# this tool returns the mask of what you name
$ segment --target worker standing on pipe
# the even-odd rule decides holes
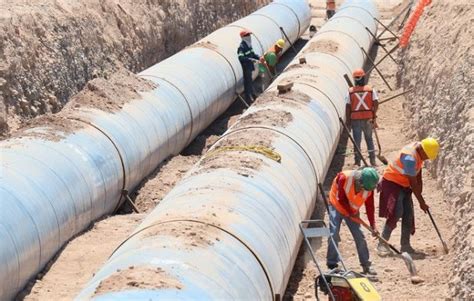
[[[395,161],[391,162],[385,170],[383,176],[382,180],[379,186],[380,192],[379,216],[387,219],[383,229],[382,237],[388,241],[391,235],[401,217],[402,222],[401,231],[401,252],[416,253],[410,244],[410,234],[414,234],[415,230],[414,223],[414,211],[412,197],[412,193],[416,195],[420,208],[426,213],[429,207],[426,203],[422,195],[423,184],[422,175],[423,162],[426,160],[433,160],[437,157],[439,150],[439,144],[437,140],[433,138],[426,138],[421,141],[410,144],[404,147],[397,156]],[[385,245],[379,243],[377,249],[379,256],[386,256],[392,253],[388,250]]]
[[[285,46],[285,42],[283,39],[279,39],[272,47],[270,47],[260,59],[260,62],[266,65],[268,69],[271,73],[272,75],[276,75],[276,66],[280,59],[283,50]]]
[[[333,16],[335,15],[336,7],[336,5],[335,0],[327,0],[326,3],[326,8],[327,18],[328,20]]]
[[[349,93],[347,97],[346,108],[346,118],[347,126],[352,129],[354,139],[359,150],[363,133],[369,153],[370,164],[376,167],[375,152],[372,134],[375,119],[378,108],[378,95],[376,91],[365,83],[365,74],[364,70],[359,68],[353,71],[354,87],[349,87]],[[356,166],[360,166],[361,158],[359,153],[354,146],[355,164]]]
[[[375,275],[377,274],[371,265],[369,258],[369,253],[366,241],[360,225],[357,221],[359,218],[359,208],[365,203],[367,216],[371,226],[376,232],[374,213],[374,202],[373,191],[376,187],[379,180],[379,176],[376,170],[370,167],[367,167],[361,170],[343,171],[337,174],[332,183],[330,194],[330,203],[328,207],[330,226],[330,232],[337,246],[340,240],[339,232],[342,220],[344,220],[352,234],[355,242],[360,263],[363,269],[363,273],[370,275]],[[339,259],[335,247],[328,240],[327,265],[329,269],[335,269],[338,265]]]
[[[252,47],[252,41],[251,36],[252,32],[247,30],[243,30],[239,33],[242,40],[239,46],[237,51],[239,60],[242,66],[243,71],[244,89],[245,100],[248,102],[251,102],[256,99],[253,87],[253,82],[252,73],[255,69],[254,63],[259,61],[259,56],[255,54],[255,53]]]

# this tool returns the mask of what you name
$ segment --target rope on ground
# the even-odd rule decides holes
[[[272,149],[264,146],[254,145],[239,145],[235,146],[227,146],[218,148],[206,154],[206,158],[217,154],[222,152],[233,151],[248,151],[264,155],[268,158],[273,160],[279,163],[281,163],[281,155]]]

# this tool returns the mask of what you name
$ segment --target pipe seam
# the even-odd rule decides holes
[[[70,117],[66,119],[68,119],[77,121],[88,125],[96,129],[108,139],[116,150],[120,160],[120,162],[122,169],[122,175],[123,179],[122,183],[122,187],[121,191],[123,191],[126,187],[126,171],[123,157],[117,145],[111,137],[103,130],[98,126],[89,121],[83,120],[78,117]],[[123,198],[122,193],[117,203],[117,204],[112,212],[116,212],[122,203]]]

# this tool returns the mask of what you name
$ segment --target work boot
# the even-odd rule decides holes
[[[374,268],[370,265],[365,265],[367,266],[362,266],[363,270],[363,274],[371,276],[373,276],[377,275],[377,273]]]
[[[417,253],[415,249],[410,246],[412,245],[402,245],[400,251],[402,252],[406,252],[410,254],[414,254]]]
[[[379,243],[377,247],[377,254],[381,257],[386,257],[392,255],[392,251],[384,244],[383,243]]]
[[[339,267],[338,264],[327,264],[328,269],[330,270],[337,269]]]
[[[370,165],[374,167],[378,166],[377,165],[375,158],[372,158],[371,156],[370,161]]]

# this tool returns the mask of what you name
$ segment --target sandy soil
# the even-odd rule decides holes
[[[448,284],[454,254],[444,255],[443,250],[435,231],[428,216],[421,211],[415,200],[416,232],[412,239],[412,246],[423,254],[416,257],[415,262],[419,274],[426,282],[416,285],[411,284],[408,271],[403,261],[396,257],[379,258],[375,250],[377,243],[368,233],[366,235],[373,264],[378,273],[378,281],[373,283],[384,300],[428,300],[443,299],[451,297]],[[406,129],[408,123],[403,105],[408,100],[401,97],[381,105],[378,119],[380,127],[378,131],[383,149],[383,154],[389,159],[393,157],[401,147],[411,141],[409,137],[414,136],[414,132]],[[424,196],[431,208],[432,213],[449,247],[453,249],[453,241],[449,239],[453,234],[453,215],[450,209],[449,199],[445,198],[440,187],[430,174],[424,173]],[[286,300],[292,300],[315,299],[314,280],[318,274],[314,265],[309,259],[306,248],[302,248],[289,283],[285,297]],[[331,181],[337,172],[344,169],[353,169],[352,144],[347,138],[343,136],[325,182],[326,194],[329,189]],[[347,265],[355,271],[361,271],[352,237],[345,224],[341,229],[341,240],[340,249]],[[393,94],[397,91],[390,92],[381,79],[374,71],[371,75],[369,83],[378,90],[381,100]],[[387,60],[380,66],[393,88],[396,86],[396,78],[397,66],[391,60]],[[321,263],[325,269],[326,241],[315,241],[313,245]],[[327,219],[323,205],[319,204],[314,217]],[[391,241],[395,246],[399,246],[400,226],[395,231]],[[377,225],[380,231],[383,226],[384,220],[377,217]],[[378,193],[376,199],[376,217],[378,212]],[[378,58],[384,55],[383,50],[379,49]],[[377,169],[382,172],[384,167],[380,165]]]

